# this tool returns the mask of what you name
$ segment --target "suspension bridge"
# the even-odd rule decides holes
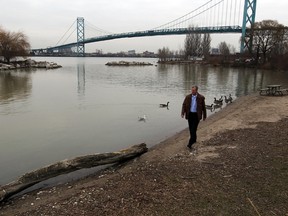
[[[76,21],[70,26],[69,30],[76,24],[76,28],[69,35],[68,31],[63,35],[56,45],[47,48],[33,49],[32,52],[37,53],[47,53],[60,52],[69,49],[76,48],[76,52],[78,56],[85,56],[85,44],[117,39],[126,38],[145,37],[169,35],[181,35],[190,33],[203,34],[208,33],[212,34],[235,33],[241,34],[241,44],[240,51],[242,52],[252,46],[252,41],[248,33],[250,27],[255,23],[256,9],[256,4],[257,0],[209,0],[188,13],[163,25],[150,29],[142,31],[119,33],[111,33],[98,28],[86,21],[86,23],[83,17],[78,17]],[[86,38],[86,29],[93,29],[102,35],[95,36]],[[66,41],[76,30],[77,34],[77,41],[68,43]],[[60,42],[68,33],[68,38],[67,37],[61,45]]]

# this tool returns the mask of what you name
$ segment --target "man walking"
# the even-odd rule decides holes
[[[182,107],[181,116],[183,119],[185,115],[185,117],[188,121],[189,128],[190,134],[190,138],[189,142],[187,146],[190,150],[191,149],[193,144],[197,141],[197,129],[199,122],[202,118],[203,115],[203,121],[205,120],[207,116],[205,104],[205,97],[202,95],[198,93],[198,86],[192,86],[191,93],[185,97]]]

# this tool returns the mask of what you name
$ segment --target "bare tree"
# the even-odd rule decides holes
[[[163,47],[162,49],[158,49],[158,57],[160,62],[167,61],[171,54],[171,53],[168,47]]]
[[[179,58],[181,59],[185,59],[185,51],[182,49],[180,49],[179,52]]]
[[[205,33],[203,36],[202,43],[202,50],[204,58],[207,58],[208,54],[209,55],[211,47],[211,37],[209,33]]]
[[[230,54],[230,47],[232,47],[225,42],[221,42],[218,46],[220,54],[223,56],[223,61],[226,61],[228,57]]]
[[[24,33],[20,32],[11,32],[0,29],[0,56],[3,56],[6,62],[9,63],[11,59],[17,56],[27,56],[29,53],[30,45],[27,37]]]
[[[277,54],[282,54],[286,51],[285,46],[286,48],[285,44],[287,44],[287,36],[285,36],[285,32],[284,27],[283,25],[274,20],[263,20],[263,21],[255,23],[252,29],[253,43],[253,53],[256,54],[256,60],[258,60],[261,54],[263,58],[263,63],[264,63],[270,58],[272,53]]]
[[[190,57],[195,57],[200,56],[202,55],[201,38],[201,34],[199,34],[194,32],[195,28],[196,27],[190,26],[189,29],[189,33],[186,35],[184,48],[185,52],[185,58],[187,59]]]
[[[225,55],[226,56],[230,54],[230,52],[229,45],[225,42],[221,42],[218,46],[220,54]]]

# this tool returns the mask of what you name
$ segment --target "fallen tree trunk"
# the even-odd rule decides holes
[[[106,153],[96,154],[77,157],[76,158],[63,160],[53,164],[44,167],[30,172],[23,175],[16,180],[8,184],[4,185],[0,187],[0,203],[6,200],[12,196],[40,182],[62,174],[64,174],[85,168],[89,168],[101,165],[116,163],[122,162],[136,157],[148,151],[145,143],[135,145],[127,149],[122,150],[118,152]]]

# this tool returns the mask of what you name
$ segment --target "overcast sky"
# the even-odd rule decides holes
[[[175,19],[189,12],[208,1],[208,0],[141,0],[41,0],[0,0],[1,9],[0,12],[0,26],[6,30],[13,31],[23,31],[28,37],[32,48],[44,48],[50,46],[54,46],[77,18],[78,17],[84,17],[87,24],[92,25],[110,32],[114,32],[118,33],[150,29],[159,26]],[[133,50],[140,52],[147,50],[156,52],[158,48],[166,46],[173,50],[178,50],[183,47],[185,35],[179,36],[165,36],[149,37],[126,39],[120,39],[86,45],[86,50],[90,52],[101,49],[105,52],[113,52]],[[257,6],[256,21],[260,21],[264,19],[271,19],[276,20],[280,23],[288,26],[288,17],[287,13],[288,5],[288,0],[277,1],[273,0],[257,0]],[[224,40],[233,45],[237,49],[240,47],[238,42],[240,35],[236,34],[213,35],[212,46],[217,46],[220,42]],[[69,38],[70,42],[76,41],[76,32]],[[87,30],[86,37],[92,37],[94,32]],[[227,1],[238,1],[236,0],[224,0]],[[77,28],[75,23],[73,29]]]

